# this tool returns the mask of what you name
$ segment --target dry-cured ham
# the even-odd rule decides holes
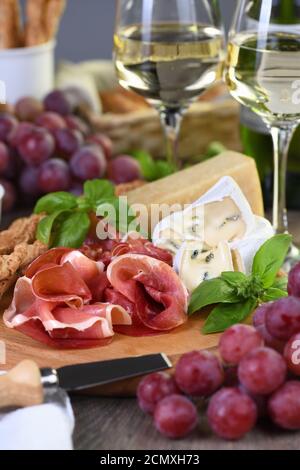
[[[168,331],[177,327],[185,322],[187,318],[186,314],[188,294],[185,288],[177,275],[170,266],[163,262],[145,255],[127,254],[117,257],[109,266],[107,272],[108,279],[115,290],[131,302],[134,306],[134,314],[143,326],[156,331]],[[133,316],[133,328],[136,322]],[[128,328],[128,334],[130,334],[130,328]]]

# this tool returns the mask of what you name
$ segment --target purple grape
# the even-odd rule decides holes
[[[1,113],[0,116],[0,141],[7,142],[9,142],[10,137],[13,132],[14,132],[18,125],[18,123],[17,119],[13,116],[7,113]]]
[[[73,179],[71,183],[71,185],[69,191],[70,192],[76,196],[81,196],[83,193],[83,182],[75,179]]]
[[[284,342],[273,337],[268,331],[265,324],[266,320],[266,314],[272,304],[270,303],[266,303],[257,308],[254,314],[253,319],[253,324],[263,339],[266,346],[267,346],[281,353],[283,351],[285,343]]]
[[[70,172],[69,168],[67,164],[64,160],[53,158],[43,163],[39,169],[38,178],[38,187],[43,193],[47,193],[59,191],[66,191],[70,188],[71,180]]]
[[[83,136],[87,136],[90,132],[90,128],[88,124],[82,119],[79,117],[75,115],[70,115],[65,117],[65,122],[68,128],[71,130],[79,131]]]
[[[37,125],[46,129],[51,132],[52,132],[58,129],[63,129],[67,127],[64,119],[57,113],[48,111],[41,114],[40,115],[36,120],[36,125]]]
[[[113,183],[118,184],[128,183],[142,178],[141,169],[139,164],[132,156],[123,155],[115,158],[109,162],[108,167],[108,177]]]
[[[282,385],[285,380],[287,372],[287,366],[282,356],[274,350],[270,348],[261,347],[253,350],[243,357],[238,366],[238,376],[241,383],[251,394],[266,395],[270,394]]]
[[[9,167],[10,153],[8,148],[7,145],[2,142],[0,142],[0,173],[1,175],[7,171]]]
[[[180,395],[175,394],[166,397],[159,402],[156,407],[154,413],[154,423],[157,430],[163,435],[169,438],[176,439],[184,437],[193,431],[197,425],[198,419],[197,409],[193,403],[185,397]]]
[[[240,439],[254,427],[257,419],[257,410],[254,401],[246,394],[237,388],[223,388],[212,396],[210,400],[207,412],[208,421],[214,433],[224,439],[235,440]]]
[[[296,376],[300,376],[300,333],[296,333],[298,334],[293,335],[286,344],[284,349],[284,353],[283,354],[287,364],[288,368],[289,371]]]
[[[72,102],[73,106],[73,110],[75,110],[79,108],[83,108],[85,110],[91,110],[94,108],[92,98],[91,100],[90,96],[83,88],[75,86],[69,86],[65,88],[64,88],[63,92],[67,95],[69,100]]]
[[[220,363],[216,356],[208,351],[205,350],[201,351],[194,351],[184,354],[179,360],[176,365],[175,374],[175,380],[177,385],[181,391],[191,396],[208,396],[215,392],[222,384],[224,380],[224,373]]]
[[[167,396],[180,393],[173,378],[167,374],[162,372],[157,372],[159,373],[154,373],[147,376],[141,380],[138,386],[137,393],[138,402],[140,407],[144,412],[148,413],[153,414],[156,406],[161,400]]]
[[[225,331],[222,335],[219,344],[219,351],[222,358],[224,362],[228,364],[237,365],[244,356],[253,349],[258,347],[263,346],[263,342],[262,338],[256,329],[248,325],[240,324],[236,324]]]
[[[102,178],[105,174],[107,165],[105,157],[103,152],[97,146],[85,146],[78,150],[73,156],[70,161],[71,170],[74,176],[79,179],[83,181],[91,179]]]
[[[54,90],[46,96],[44,100],[44,104],[45,110],[57,113],[62,116],[66,116],[73,113],[75,106],[74,100],[72,96],[66,92],[62,90]]]
[[[107,160],[109,160],[112,158],[113,150],[113,144],[111,139],[107,136],[101,133],[97,133],[88,137],[87,142],[93,144],[99,145],[103,150],[105,154]]]
[[[18,125],[13,131],[10,135],[9,139],[9,143],[12,147],[17,148],[23,138],[36,128],[35,127],[32,123],[24,122],[22,122],[18,124]]]
[[[35,120],[39,114],[40,115],[43,111],[43,107],[42,103],[38,100],[32,97],[24,97],[19,100],[18,100],[16,104],[15,109],[16,114],[20,121],[35,121]]]
[[[288,278],[288,294],[291,296],[300,297],[300,262],[293,267],[289,273]]]
[[[287,341],[294,334],[300,332],[300,299],[293,296],[288,296],[290,297],[283,298],[271,303],[267,311],[266,316],[266,326],[268,331],[271,335],[277,339]]]
[[[270,398],[268,404],[268,412],[273,422],[283,429],[294,430],[300,430],[300,381],[288,381],[277,390]]]
[[[2,178],[1,177],[0,182],[0,183],[4,188],[5,193],[2,202],[2,208],[3,212],[10,212],[14,207],[16,203],[17,199],[17,194],[15,188],[12,183]]]
[[[67,129],[58,129],[54,131],[54,133],[56,144],[56,149],[58,154],[64,158],[69,158],[80,148],[83,143],[83,136],[79,131],[66,128]]]
[[[47,131],[41,128],[34,128],[33,130],[25,134],[19,143],[18,148],[19,153],[22,158],[28,165],[32,165],[37,166],[46,160],[53,154],[55,147],[55,143],[54,139],[51,134]]]
[[[31,166],[27,167],[25,167],[20,175],[19,184],[21,191],[25,194],[33,197],[37,197],[40,193],[39,187],[38,186],[38,182],[39,168]]]

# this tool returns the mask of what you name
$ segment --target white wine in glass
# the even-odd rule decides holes
[[[300,122],[300,17],[299,0],[239,0],[237,9],[231,32],[230,32],[225,76],[231,95],[242,104],[250,108],[261,117],[268,127],[272,136],[274,145],[274,184],[273,207],[273,225],[276,233],[288,233],[288,223],[286,205],[286,176],[288,149],[295,130]],[[292,245],[286,264],[287,271],[299,258],[299,250]]]
[[[114,39],[114,53],[115,63],[120,84],[124,87],[141,95],[159,110],[161,118],[168,140],[168,155],[170,163],[177,167],[176,156],[176,146],[182,115],[191,102],[196,99],[210,86],[221,78],[223,43],[223,32],[220,26],[218,3],[214,0],[118,0],[116,28]]]

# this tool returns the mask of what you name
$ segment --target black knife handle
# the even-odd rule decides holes
[[[59,381],[58,377],[57,372],[55,369],[49,368],[44,368],[40,370],[41,376],[41,380],[43,387],[48,388],[58,388],[59,386]]]

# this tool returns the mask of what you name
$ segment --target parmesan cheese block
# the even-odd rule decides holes
[[[255,161],[251,158],[235,152],[230,151],[222,153],[218,156],[162,179],[132,191],[128,193],[128,204],[144,204],[148,209],[149,219],[151,213],[150,209],[152,204],[189,204],[193,203],[204,194],[224,176],[231,176],[239,186],[246,197],[254,214],[262,216],[264,212],[262,194],[259,177],[256,166]]]

